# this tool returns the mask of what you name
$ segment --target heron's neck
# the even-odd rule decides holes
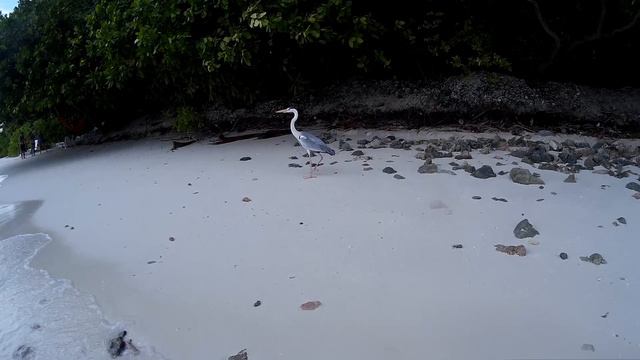
[[[297,110],[293,109],[292,109],[294,116],[291,121],[290,126],[291,131],[293,135],[297,138],[298,138],[300,133],[295,127],[295,122],[296,122],[298,118],[298,114]]]

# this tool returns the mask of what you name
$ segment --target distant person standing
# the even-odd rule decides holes
[[[33,132],[30,135],[31,151],[31,155],[32,157],[36,155],[35,154],[37,142],[36,138]]]
[[[26,159],[26,155],[27,147],[26,140],[23,134],[20,134],[19,140],[20,154],[22,159]]]

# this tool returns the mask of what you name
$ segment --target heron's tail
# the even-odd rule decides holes
[[[335,155],[335,151],[333,149],[326,145],[323,145],[322,148],[323,151],[328,154],[332,156]]]

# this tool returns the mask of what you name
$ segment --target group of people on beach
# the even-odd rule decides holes
[[[31,156],[35,156],[36,152],[41,152],[42,140],[41,136],[37,135],[31,134],[30,139],[31,146],[30,150]],[[26,137],[22,134],[20,134],[19,143],[20,150],[20,154],[22,159],[26,159],[26,154],[28,149],[29,149]]]

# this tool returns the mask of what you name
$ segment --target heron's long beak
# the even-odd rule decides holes
[[[287,113],[288,111],[288,109],[284,109],[276,111],[276,113]]]

